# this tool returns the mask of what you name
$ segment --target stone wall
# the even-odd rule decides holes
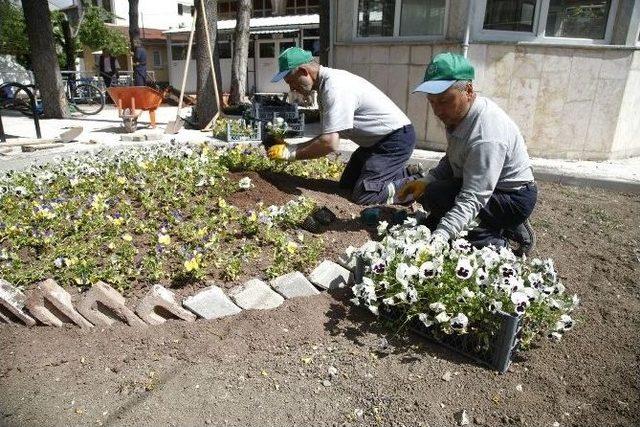
[[[623,48],[584,48],[522,45],[498,43],[470,45],[469,57],[476,69],[475,87],[481,96],[489,97],[501,106],[520,127],[532,155],[542,157],[598,160],[640,154],[640,122],[637,118],[640,101],[640,51]],[[433,114],[423,94],[409,94],[422,80],[426,65],[432,56],[447,50],[460,51],[458,43],[440,43],[418,44],[346,43],[335,46],[334,67],[348,70],[367,79],[391,97],[407,114],[415,125],[420,148],[443,149],[446,145],[443,126]]]

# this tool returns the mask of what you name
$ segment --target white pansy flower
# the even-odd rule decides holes
[[[377,228],[377,231],[380,236],[382,236],[387,233],[388,223],[387,221],[380,221]]]
[[[465,280],[471,277],[473,271],[473,267],[472,267],[470,258],[463,256],[461,256],[458,261],[455,271],[458,278]]]
[[[425,261],[419,268],[419,277],[422,279],[429,279],[435,277],[439,274],[439,266],[433,261]]]
[[[572,329],[573,325],[573,319],[568,315],[565,314],[561,315],[560,320],[556,323],[555,327],[556,331],[566,331]]]
[[[408,286],[410,280],[419,274],[419,269],[414,265],[409,265],[405,263],[400,263],[397,268],[395,277],[398,282],[402,284],[404,287]]]
[[[467,330],[466,329],[468,324],[468,319],[466,315],[462,313],[458,313],[456,316],[450,319],[450,324],[452,329],[459,332],[463,332]]]
[[[529,299],[526,293],[522,292],[515,292],[511,294],[511,300],[515,307],[516,313],[521,314],[525,312],[529,304]]]
[[[238,183],[238,184],[241,189],[248,189],[252,187],[252,182],[250,178],[248,177],[243,177]]]
[[[446,310],[446,306],[442,303],[440,302],[437,302],[429,304],[429,308],[435,312],[438,313],[443,312]]]
[[[444,323],[449,321],[450,320],[450,316],[445,312],[440,312],[439,314],[435,316],[435,320],[439,323]]]
[[[424,313],[419,313],[418,315],[418,319],[428,328],[432,326],[434,323],[434,321],[430,319],[428,315]]]

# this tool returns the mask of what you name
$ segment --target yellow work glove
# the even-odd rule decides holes
[[[424,193],[427,185],[427,182],[424,181],[419,179],[417,180],[413,180],[406,183],[402,186],[398,193],[398,200],[402,201],[407,199],[409,195],[412,195],[414,200],[418,200]]]
[[[284,144],[278,144],[270,147],[267,151],[267,155],[269,159],[276,160],[294,160],[295,158],[296,149],[295,146]]]

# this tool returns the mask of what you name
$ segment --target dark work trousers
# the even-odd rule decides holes
[[[134,85],[137,86],[146,86],[147,70],[146,66],[135,66],[134,69],[133,78],[134,76]]]
[[[537,185],[533,182],[523,186],[521,189],[505,191],[496,189],[487,203],[480,211],[478,216],[479,226],[471,230],[466,238],[473,246],[480,248],[491,244],[497,247],[505,247],[507,243],[504,233],[505,230],[511,230],[521,224],[531,215],[537,200]],[[435,230],[442,217],[454,206],[456,197],[461,189],[462,179],[449,179],[436,181],[428,184],[424,194],[420,200],[425,209],[430,211],[426,224],[431,230]]]
[[[345,168],[340,180],[340,187],[351,190],[351,200],[355,203],[363,205],[382,204],[389,202],[390,196],[389,189],[394,194],[401,188],[404,183],[413,178],[409,176],[406,170],[406,166],[416,143],[413,125],[407,125],[389,134],[372,147],[360,147],[355,150]]]

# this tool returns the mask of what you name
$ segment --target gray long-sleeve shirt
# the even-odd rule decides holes
[[[463,121],[452,131],[447,133],[448,146],[445,155],[436,167],[430,170],[425,178],[427,182],[451,178],[462,178],[462,188],[455,200],[454,206],[441,220],[435,232],[448,238],[456,237],[470,221],[474,219],[489,200],[495,189],[505,190],[516,189],[534,180],[531,166],[525,143],[519,128],[500,107],[487,98],[477,97]]]

